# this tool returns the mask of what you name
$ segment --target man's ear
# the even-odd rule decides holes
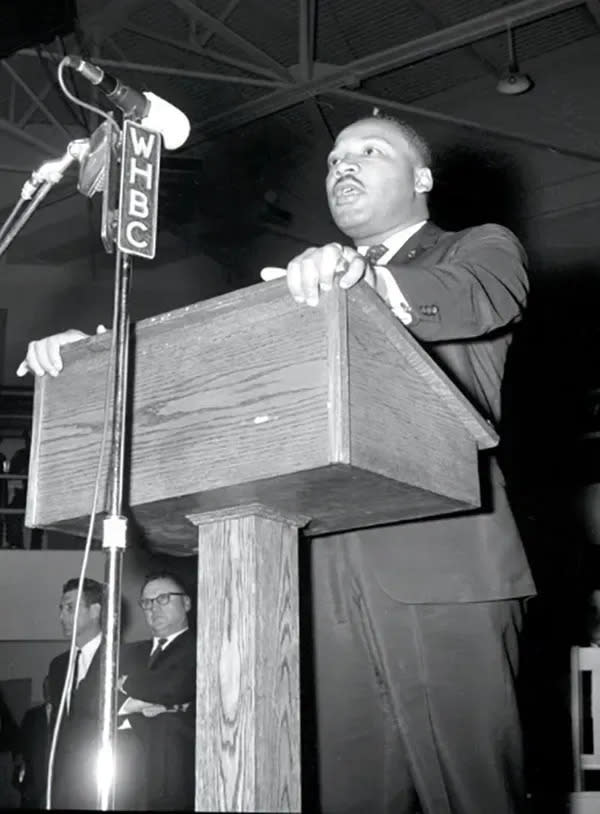
[[[431,171],[428,167],[420,167],[415,170],[415,191],[422,194],[430,192],[433,186],[433,179]]]
[[[191,609],[191,601],[190,597],[186,594],[183,598],[183,602],[186,613],[188,613]]]
[[[94,618],[99,619],[101,618],[102,612],[102,607],[100,603],[95,603],[95,602],[91,604],[90,609],[93,612]]]

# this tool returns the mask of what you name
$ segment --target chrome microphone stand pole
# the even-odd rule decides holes
[[[125,461],[128,390],[129,337],[130,330],[129,303],[133,255],[152,258],[156,249],[157,203],[160,164],[161,136],[145,129],[130,119],[125,121],[120,137],[120,182],[116,176],[117,155],[112,140],[107,137],[106,144],[102,225],[102,238],[107,252],[111,253],[116,245],[115,279],[111,365],[113,371],[112,388],[112,429],[108,475],[109,490],[108,513],[104,520],[102,546],[106,555],[105,566],[106,600],[102,628],[100,719],[100,745],[98,765],[98,808],[103,811],[114,809],[115,798],[120,628],[121,590],[123,554],[126,547],[127,520],[123,513],[124,469]],[[150,146],[148,151],[139,148],[146,136]],[[144,242],[149,233],[153,238]]]
[[[103,522],[102,546],[105,553],[105,572],[106,596],[102,625],[103,631],[103,648],[101,653],[100,746],[98,758],[98,808],[103,811],[114,809],[117,732],[118,690],[123,553],[126,547],[127,520],[123,513],[123,495],[126,413],[128,382],[129,340],[129,293],[131,281],[132,261],[128,254],[117,249],[115,268],[115,288],[113,318],[112,400],[112,432],[109,463],[109,511]]]
[[[128,385],[129,340],[129,296],[131,284],[132,262],[130,255],[117,248],[115,258],[112,338],[109,369],[112,373],[109,413],[111,419],[107,482],[107,513],[103,521],[102,546],[105,556],[104,578],[106,590],[102,621],[102,641],[100,665],[100,711],[99,745],[96,768],[97,808],[102,811],[113,810],[115,806],[118,691],[123,555],[126,547],[127,520],[123,513],[126,410]],[[115,250],[119,200],[118,167],[118,151],[122,142],[122,132],[113,124],[99,127],[101,139],[95,152],[97,158],[96,165],[82,191],[91,197],[97,189],[102,189],[102,220],[101,235],[105,250],[110,254]]]

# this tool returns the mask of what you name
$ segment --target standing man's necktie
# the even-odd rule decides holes
[[[78,683],[78,676],[81,653],[82,652],[80,648],[77,648],[71,684],[69,693],[68,697],[68,701],[67,710],[69,715],[71,715],[74,696]]]
[[[159,638],[157,642],[157,646],[149,658],[148,664],[148,668],[152,667],[158,656],[162,651],[167,641],[167,638]]]

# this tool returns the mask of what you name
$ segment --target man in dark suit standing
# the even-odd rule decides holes
[[[72,686],[68,689],[67,702],[57,746],[52,789],[52,808],[74,809],[95,809],[97,805],[96,765],[98,749],[100,669],[101,622],[104,595],[103,584],[89,578],[85,578],[77,623],[75,643],[77,648]],[[53,659],[49,666],[48,679],[49,697],[53,711],[53,726],[57,714],[67,674],[69,655],[67,650]],[[70,640],[73,630],[78,578],[73,578],[64,583],[60,605],[60,619],[65,637]]]
[[[319,765],[322,808],[328,812],[368,811],[401,814],[514,814],[523,810],[525,799],[520,723],[515,688],[524,599],[534,593],[534,585],[507,498],[504,480],[495,457],[481,459],[484,505],[479,512],[329,536],[311,541]],[[528,293],[525,253],[513,233],[493,223],[454,233],[444,232],[429,221],[428,194],[433,185],[429,148],[417,132],[396,120],[374,116],[355,122],[340,133],[329,156],[326,186],[330,210],[337,225],[351,241],[311,248],[294,258],[287,267],[288,288],[296,301],[314,307],[337,275],[341,287],[348,288],[363,279],[372,286],[409,331],[426,344],[427,349],[487,419],[497,424],[500,418],[500,389],[513,326],[520,321]],[[380,407],[393,415],[393,404]]]
[[[142,587],[139,603],[152,634],[152,639],[134,643],[124,648],[121,661],[119,733],[124,743],[129,728],[142,749],[143,763],[137,770],[138,804],[145,792],[145,805],[148,810],[193,810],[194,800],[195,699],[196,687],[196,643],[187,621],[192,601],[176,575],[166,571],[147,576]]]

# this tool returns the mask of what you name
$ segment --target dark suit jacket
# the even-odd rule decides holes
[[[152,640],[133,643],[124,648],[121,661],[121,673],[128,676],[124,684],[125,693],[134,698],[169,707],[189,703],[190,707],[187,712],[179,711],[162,713],[150,719],[139,713],[129,716],[131,726],[144,750],[146,804],[150,810],[192,810],[194,802],[194,773],[196,668],[196,641],[192,630],[187,630],[170,643],[149,668],[148,663],[152,646]],[[120,695],[121,702],[126,696]]]
[[[74,693],[70,714],[63,717],[56,756],[52,798],[54,808],[97,808],[97,791],[95,769],[97,754],[100,710],[99,705],[100,675],[100,647],[96,652],[86,675]],[[53,708],[52,727],[57,713],[68,664],[68,651],[54,658],[49,667],[49,695]]]
[[[407,326],[484,416],[497,424],[500,417],[500,390],[512,329],[521,318],[528,291],[525,253],[512,232],[493,223],[454,233],[444,232],[431,223],[426,223],[387,264],[412,310],[413,322]],[[535,590],[522,544],[507,498],[504,478],[493,455],[481,455],[481,479],[491,485],[483,511],[442,518],[367,529],[356,532],[364,546],[365,560],[386,592],[398,600],[410,603],[446,603],[494,600],[532,595]]]
[[[25,774],[21,788],[22,802],[25,807],[36,808],[45,808],[45,802],[47,765],[50,730],[45,703],[31,708],[25,713],[21,725],[20,750],[25,766]]]
[[[17,751],[19,742],[19,728],[8,705],[0,692],[0,752],[9,751],[14,754]]]

